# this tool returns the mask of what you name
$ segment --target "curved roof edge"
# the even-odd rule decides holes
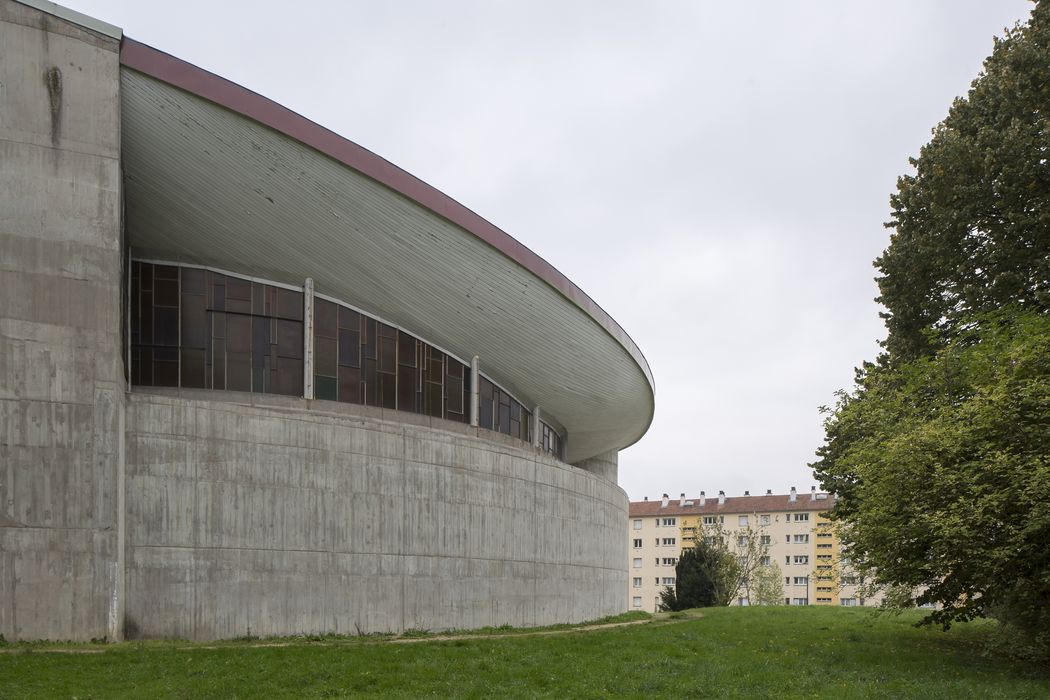
[[[124,36],[120,52],[121,64],[205,99],[259,123],[302,143],[376,181],[462,228],[494,248],[545,282],[586,313],[625,349],[643,372],[655,396],[655,383],[648,363],[641,351],[624,329],[588,295],[548,262],[511,236],[455,200],[397,166],[357,144],[273,101],[246,88],[180,59]]]

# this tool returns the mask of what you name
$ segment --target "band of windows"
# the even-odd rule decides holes
[[[303,396],[304,387],[304,296],[301,291],[198,268],[132,261],[129,316],[132,385],[218,389]],[[313,381],[315,398],[414,412],[465,423],[470,422],[470,368],[444,352],[403,331],[334,301],[313,297]],[[533,414],[500,387],[482,375],[479,379],[479,426],[532,442]],[[537,444],[547,453],[562,457],[562,439],[557,431],[541,419]]]

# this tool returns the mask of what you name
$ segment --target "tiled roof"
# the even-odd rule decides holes
[[[834,495],[818,494],[826,497],[813,499],[810,493],[798,493],[796,501],[790,502],[790,495],[767,495],[732,497],[727,497],[724,504],[720,505],[717,496],[708,496],[704,505],[700,507],[700,499],[696,497],[686,497],[685,502],[693,505],[680,506],[681,498],[670,498],[667,507],[661,507],[661,499],[631,502],[629,506],[629,516],[633,517],[711,514],[743,514],[800,511],[825,511],[833,507],[835,503]]]

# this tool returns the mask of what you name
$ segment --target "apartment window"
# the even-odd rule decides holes
[[[809,513],[795,513],[793,519],[796,522],[809,522]]]
[[[832,559],[832,555],[828,554],[817,554],[816,557],[818,561],[826,561],[830,562]]]
[[[655,538],[654,543],[655,541],[655,546],[660,546],[660,538]]]
[[[703,516],[703,525],[713,525],[718,524],[721,520],[721,516],[710,516]]]
[[[663,518],[662,523],[663,526],[676,526],[676,519],[672,517],[673,518]]]
[[[632,587],[636,588],[640,588],[642,584],[642,578],[640,577],[636,577],[632,578]]]
[[[654,580],[654,585],[659,586],[660,584],[660,577],[655,577]]]
[[[641,598],[640,596],[636,596],[632,598],[632,606],[636,608],[640,608],[641,606]]]
[[[633,542],[633,547],[636,548],[641,548],[642,546],[642,539],[638,538],[640,539],[634,539]]]
[[[738,525],[743,527],[744,526],[748,526],[749,522],[749,517],[746,515],[739,515],[738,518]]]
[[[676,562],[676,558],[663,558],[662,562],[664,566],[675,566]]]
[[[830,549],[834,546],[830,543],[818,543],[816,546],[817,549]]]
[[[790,555],[786,556],[785,557],[785,563],[786,565],[790,565],[791,563],[791,559]]]
[[[796,534],[793,538],[794,543],[799,544],[807,544],[809,541],[809,534]]]
[[[641,568],[642,564],[642,559],[640,558],[634,558],[633,561],[633,568]]]
[[[791,535],[789,534],[785,536],[786,538],[786,543],[790,543],[791,541]]]
[[[855,598],[840,598],[840,606],[851,607],[856,606],[857,602]]]
[[[820,593],[831,593],[833,589],[829,586],[818,586],[817,588],[816,586],[816,591]]]
[[[760,538],[760,544],[765,545],[770,545],[771,543],[771,536],[769,535],[761,535]]]
[[[764,566],[768,566],[771,564],[771,560],[770,556],[762,556],[760,559],[760,565]]]
[[[785,585],[790,585],[791,581],[790,577],[785,577]]]
[[[833,536],[832,533],[828,532],[818,532],[817,535],[818,538],[830,538]]]
[[[676,544],[676,539],[674,538],[663,538],[662,542],[663,546],[675,546]]]
[[[760,526],[767,526],[771,524],[771,516],[767,514],[759,515],[760,520],[759,521]]]
[[[748,598],[744,597],[739,597],[738,600],[738,605],[741,606],[748,606],[749,602]]]
[[[857,576],[843,576],[840,582],[844,585],[857,585]]]
[[[748,542],[748,537],[745,535],[738,535],[737,540],[737,544],[742,547],[747,546]]]
[[[808,605],[808,598],[792,598],[792,605],[803,606]]]
[[[808,585],[808,577],[802,576],[796,576],[793,580],[794,585]]]
[[[799,565],[803,565],[808,564],[809,559],[808,555],[794,555],[794,564]]]
[[[833,600],[829,597],[817,597],[815,601],[819,604],[823,603],[824,604],[830,604]]]
[[[662,580],[662,584],[665,586],[675,586],[675,577],[664,577]]]
[[[638,530],[642,529],[642,520],[640,519],[635,519],[633,522],[633,528],[634,530]]]

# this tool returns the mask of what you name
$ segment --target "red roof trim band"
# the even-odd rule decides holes
[[[653,391],[656,385],[646,359],[629,335],[590,297],[549,263],[508,234],[440,191],[379,156],[265,97],[228,80],[125,36],[122,42],[120,56],[121,64],[212,102],[292,138],[346,165],[408,198],[469,232],[505,255],[551,286],[589,315],[623,346],[642,370]]]

